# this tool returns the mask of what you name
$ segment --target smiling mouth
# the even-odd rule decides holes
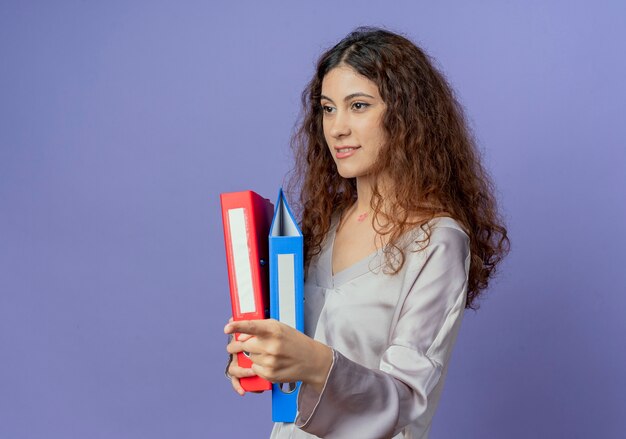
[[[355,146],[357,147],[349,147],[335,148],[338,153],[343,153],[352,151],[357,149],[361,147],[359,146]]]
[[[343,159],[347,158],[351,156],[356,153],[354,152],[359,149],[360,149],[360,146],[357,146],[353,147],[339,147],[334,149],[336,150],[335,157],[337,159]]]

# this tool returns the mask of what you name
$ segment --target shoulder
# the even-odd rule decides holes
[[[443,243],[447,242],[454,243],[461,243],[466,242],[469,246],[469,236],[459,222],[450,217],[438,217],[430,221],[431,229],[431,242],[439,242]]]
[[[438,217],[430,221],[428,225],[429,235],[428,240],[425,240],[425,231],[418,227],[411,232],[411,239],[408,248],[409,252],[408,257],[412,255],[420,259],[433,257],[438,258],[454,259],[465,261],[469,255],[470,249],[470,238],[459,222],[450,217]]]

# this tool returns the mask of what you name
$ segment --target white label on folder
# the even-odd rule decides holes
[[[248,233],[246,225],[245,208],[228,209],[229,224],[230,228],[230,238],[232,246],[232,251],[239,308],[240,313],[250,313],[256,310],[255,306],[252,277],[250,259],[250,250],[248,244]]]
[[[295,271],[294,254],[278,254],[278,283],[279,321],[296,329],[295,291]]]

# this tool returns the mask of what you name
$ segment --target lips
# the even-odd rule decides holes
[[[339,159],[346,158],[352,155],[359,149],[360,149],[360,146],[355,146],[344,145],[340,146],[333,147],[336,151],[336,158]]]

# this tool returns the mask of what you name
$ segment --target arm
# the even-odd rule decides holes
[[[429,396],[438,382],[451,351],[465,306],[469,260],[469,243],[465,234],[451,227],[432,231],[430,246],[423,253],[407,253],[407,269],[406,280],[409,284],[395,327],[391,329],[389,344],[381,359],[377,370],[370,369],[352,361],[333,349],[333,363],[321,393],[307,384],[302,385],[299,395],[299,410],[295,425],[303,430],[321,437],[349,437],[372,438],[391,437],[399,432],[408,424],[423,416],[426,429],[429,417]]]

